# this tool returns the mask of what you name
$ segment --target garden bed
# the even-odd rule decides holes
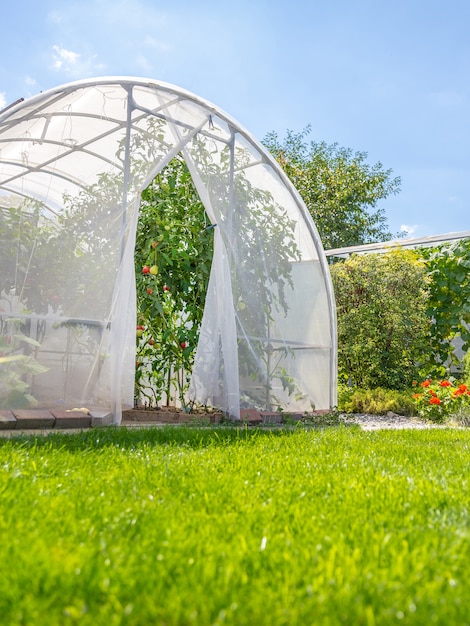
[[[123,411],[122,416],[122,421],[123,425],[136,422],[143,423],[170,424],[184,424],[201,422],[210,423],[220,423],[225,415],[221,412],[215,411],[188,412],[173,405],[168,407],[151,408],[139,407]]]

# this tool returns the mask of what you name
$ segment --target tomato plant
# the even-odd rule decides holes
[[[193,185],[190,174],[182,158],[177,156],[153,181],[143,193],[136,240],[135,261],[137,284],[137,318],[139,326],[144,326],[145,330],[137,340],[136,400],[150,405],[171,404],[176,399],[184,405],[201,323],[213,251],[213,235],[208,223],[203,205]]]

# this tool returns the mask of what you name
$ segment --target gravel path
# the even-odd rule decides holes
[[[420,429],[445,428],[447,425],[439,424],[435,424],[431,422],[426,422],[416,417],[406,417],[390,413],[386,415],[350,414],[340,414],[339,419],[346,424],[358,424],[364,430],[392,429],[396,430],[403,429]]]

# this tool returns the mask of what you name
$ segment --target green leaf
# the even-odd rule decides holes
[[[16,339],[23,342],[36,347],[40,347],[41,346],[40,342],[37,341],[32,338],[25,335],[16,334],[14,337]]]

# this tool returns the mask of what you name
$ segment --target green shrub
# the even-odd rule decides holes
[[[463,350],[468,351],[470,344],[470,238],[434,247],[421,249],[419,253],[424,260],[427,273],[430,279],[429,286],[429,299],[427,313],[432,325],[429,345],[427,353],[426,373],[434,378],[441,378],[449,375],[453,365],[458,364],[453,341],[457,336],[463,340]]]
[[[470,387],[470,350],[468,351],[467,351],[462,361],[462,373],[463,381],[466,385]]]
[[[350,388],[344,386],[340,386],[338,396],[338,407],[339,411],[347,413],[362,413],[367,414],[382,415],[386,414],[390,411],[402,415],[411,416],[417,414],[415,406],[411,394],[408,390],[404,391],[392,390],[381,388],[372,389]]]
[[[428,351],[431,321],[426,314],[428,299],[428,275],[416,252],[397,249],[383,254],[353,255],[344,262],[334,264],[330,269],[336,297],[338,324],[338,360],[340,377],[351,382],[354,387],[365,389],[385,388],[390,389],[406,389],[419,377],[423,355]]]

